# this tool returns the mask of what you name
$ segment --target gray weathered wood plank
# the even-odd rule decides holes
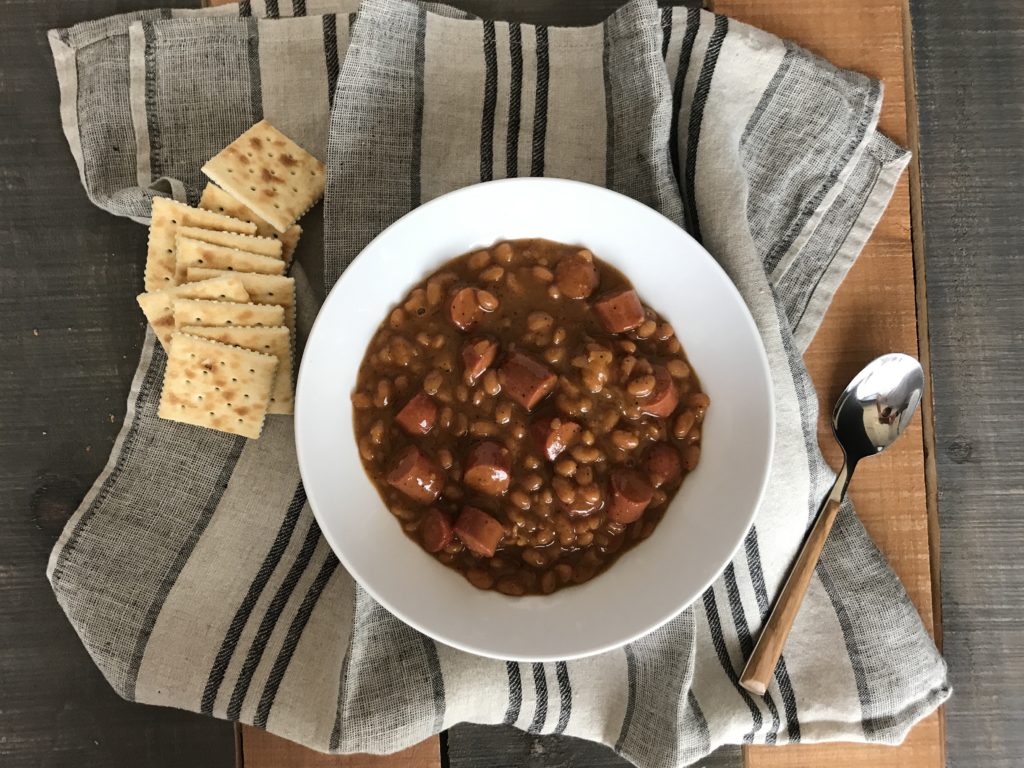
[[[159,0],[90,0],[71,4],[38,0],[0,1],[0,237],[4,250],[0,271],[0,554],[0,763],[8,768],[40,765],[108,768],[112,766],[231,766],[235,757],[232,726],[192,714],[129,704],[119,699],[100,676],[57,604],[43,575],[48,553],[65,521],[104,464],[124,413],[124,402],[143,336],[143,326],[132,297],[140,290],[145,228],[98,210],[87,201],[60,126],[56,82],[45,29],[143,7],[165,5]]]
[[[1024,234],[1020,221],[1024,195],[1024,7],[1019,0],[995,0],[972,4],[912,0],[919,105],[926,272],[935,417],[944,649],[955,694],[947,706],[948,764],[953,768],[1020,766],[1024,752],[1021,706],[1024,701],[1024,616],[1024,563],[1019,555],[1024,536],[1024,446],[1016,418],[1024,395],[1021,347],[1024,336]]]

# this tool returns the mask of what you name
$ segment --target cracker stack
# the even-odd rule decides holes
[[[167,198],[154,199],[146,265],[145,291],[136,299],[168,356],[159,417],[258,439],[266,414],[292,414],[294,405],[293,362],[296,303],[294,278],[286,276],[302,231],[295,221],[323,196],[325,177],[324,165],[264,120],[250,128],[202,168],[216,184],[207,184],[197,209]]]

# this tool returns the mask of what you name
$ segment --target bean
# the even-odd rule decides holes
[[[365,410],[372,406],[373,402],[371,397],[365,393],[361,392],[354,392],[351,398],[354,408],[358,410]]]
[[[467,402],[469,394],[468,389],[464,384],[459,384],[455,389],[455,396],[458,401],[463,403]]]
[[[447,429],[451,424],[453,416],[453,412],[450,406],[444,406],[441,410],[438,417],[439,423],[443,429]]]
[[[552,479],[552,486],[556,495],[563,504],[570,505],[576,500],[576,488],[574,484],[559,475]]]
[[[530,455],[526,455],[523,460],[523,465],[528,469],[535,469],[540,466],[541,462],[536,456]]]
[[[410,296],[403,306],[408,313],[420,315],[424,314],[426,299],[426,291],[420,287],[411,292]]]
[[[453,500],[458,500],[464,497],[463,490],[457,483],[448,483],[445,487],[443,495],[447,498]]]
[[[574,544],[576,540],[576,532],[568,518],[560,516],[555,519],[555,529],[560,545],[564,547],[568,547]]]
[[[482,281],[487,282],[497,282],[501,280],[505,273],[505,268],[496,264],[481,271],[479,276]]]
[[[515,566],[507,560],[499,556],[495,556],[488,561],[488,565],[493,571],[497,572],[508,571]]]
[[[529,540],[525,536],[519,535],[511,542],[520,547],[525,547],[529,545]]]
[[[419,514],[418,510],[410,508],[401,505],[397,505],[391,508],[392,514],[402,521],[410,521],[415,519]]]
[[[426,291],[427,303],[432,307],[439,304],[443,297],[443,289],[441,285],[434,281],[428,281]]]
[[[525,587],[521,580],[513,577],[508,577],[500,579],[496,586],[497,590],[507,595],[514,596],[522,596],[525,592]]]
[[[435,349],[440,349],[444,347],[446,342],[445,336],[441,334],[436,334],[431,340],[431,347]]]
[[[487,395],[492,396],[497,395],[501,390],[501,386],[497,372],[493,369],[488,369],[484,375],[482,383],[483,389]]]
[[[522,483],[523,487],[530,491],[536,491],[540,489],[543,484],[543,477],[536,473],[530,473],[523,478]]]
[[[378,383],[374,400],[374,404],[379,408],[387,407],[391,399],[392,391],[391,383],[387,380],[382,379]]]
[[[694,426],[696,419],[696,413],[688,409],[679,413],[675,420],[673,428],[673,434],[678,439],[684,439]]]
[[[477,292],[477,301],[480,307],[485,311],[490,312],[496,310],[499,305],[498,299],[491,293],[487,291],[479,290]]]
[[[655,489],[650,503],[650,507],[655,508],[660,506],[666,502],[667,496],[663,490]]]
[[[550,283],[554,278],[553,272],[545,267],[541,266],[534,266],[532,269],[533,276],[540,281]]]
[[[468,417],[463,413],[457,413],[454,432],[460,437],[466,435],[468,428]]]
[[[405,319],[405,312],[400,308],[395,308],[391,313],[389,317],[389,322],[392,328],[397,328],[401,326]]]
[[[491,574],[481,568],[471,568],[466,573],[467,579],[476,587],[480,589],[489,589],[494,585],[494,580]]]
[[[595,504],[601,499],[602,493],[600,488],[597,484],[592,483],[578,487],[578,495],[589,504]],[[599,518],[593,517],[589,519],[599,523]]]
[[[576,462],[571,459],[565,458],[561,458],[555,462],[554,469],[556,473],[564,477],[571,477],[575,474],[577,467]]]
[[[375,457],[374,449],[370,440],[364,437],[359,443],[360,455],[365,462],[372,462]]]
[[[524,425],[518,422],[513,428],[512,432],[513,436],[516,440],[523,440],[526,435],[526,429]]]
[[[553,495],[550,489],[545,488],[539,495],[540,502],[546,505],[549,505],[553,503],[554,499]]]
[[[564,563],[561,563],[555,566],[554,571],[558,579],[562,584],[566,584],[571,580],[573,571],[572,566]]]
[[[555,345],[559,345],[563,343],[567,337],[567,333],[565,329],[559,326],[554,332],[552,337],[552,341]]]
[[[590,446],[594,445],[596,439],[594,434],[591,430],[587,429],[582,432],[581,436],[581,440],[585,445]]]
[[[653,441],[660,441],[665,439],[665,431],[661,421],[651,421],[646,424],[645,427],[646,436]]]
[[[555,365],[559,363],[564,359],[565,351],[563,348],[557,347],[549,347],[544,350],[543,356],[549,364]]]
[[[418,526],[418,522],[407,522],[402,525],[403,530],[408,533],[413,533],[417,530]]]
[[[496,424],[481,420],[473,422],[468,431],[475,437],[493,436],[498,434],[499,430]]]
[[[628,393],[636,397],[645,397],[649,395],[653,392],[656,385],[656,381],[654,375],[641,375],[629,381],[626,388]]]
[[[671,354],[676,354],[680,353],[682,348],[680,343],[677,337],[673,337],[667,341],[667,351]]]
[[[508,424],[511,419],[512,413],[512,405],[507,402],[501,402],[496,406],[494,414],[496,422],[503,425]]]
[[[431,344],[431,339],[429,335],[425,332],[420,332],[415,337],[418,344],[425,347],[429,347]]]
[[[552,543],[556,537],[555,531],[551,528],[547,527],[540,527],[534,535],[532,539],[534,546],[546,546]]]
[[[423,388],[426,393],[430,395],[436,395],[443,382],[443,375],[441,371],[436,369],[431,371],[424,377],[423,384]]]
[[[527,328],[531,331],[536,332],[549,330],[552,326],[554,322],[553,316],[545,312],[533,312],[528,315],[527,322]]]
[[[438,451],[437,456],[439,462],[444,469],[450,469],[454,462],[453,454],[447,449],[442,448]]]
[[[597,431],[602,434],[607,434],[617,425],[620,418],[620,413],[614,409],[609,409],[599,414],[596,426]]]
[[[593,482],[593,472],[591,468],[587,466],[580,466],[577,471],[575,478],[578,484],[583,485],[588,485]]]
[[[626,379],[630,376],[637,364],[637,360],[633,355],[628,355],[623,357],[619,365],[620,376],[624,379]]]
[[[658,326],[657,337],[661,340],[667,340],[675,335],[674,328],[667,322],[663,322]]]
[[[686,362],[678,359],[673,359],[666,362],[666,367],[670,374],[675,378],[682,379],[687,378],[690,374],[690,369]]]
[[[494,254],[496,260],[499,262],[507,265],[511,263],[514,256],[514,252],[512,247],[509,243],[503,242],[496,246]]]
[[[531,505],[531,501],[528,494],[520,490],[513,490],[509,495],[509,501],[519,509],[526,510],[530,509]]]
[[[688,395],[686,399],[689,407],[693,408],[699,412],[708,408],[710,404],[710,399],[704,392],[695,392]]]
[[[587,464],[603,460],[604,458],[599,449],[593,446],[577,445],[572,448],[570,452],[572,456],[578,463]]]
[[[561,293],[557,286],[553,284],[550,284],[547,290],[549,297],[555,300],[561,299]]]
[[[475,390],[473,394],[471,399],[474,406],[480,406],[486,397],[486,393],[482,390]]]
[[[591,532],[587,531],[577,535],[577,541],[576,543],[578,547],[586,547],[591,545],[593,541],[594,536]]]
[[[399,375],[394,381],[394,385],[396,390],[400,392],[405,392],[408,388],[409,384],[409,380],[408,376],[404,375]]]
[[[555,571],[546,571],[541,577],[540,584],[540,588],[543,594],[551,594],[557,588],[557,577]]]
[[[624,452],[634,450],[639,444],[639,437],[633,432],[622,430],[616,430],[611,433],[611,440],[617,449]]]
[[[681,463],[683,468],[688,471],[695,469],[699,462],[700,456],[700,446],[696,444],[689,444],[681,451]]]
[[[701,435],[701,429],[698,427],[694,427],[689,433],[686,438],[686,441],[690,443],[696,443],[700,441]]]
[[[514,526],[519,527],[525,527],[527,523],[527,517],[518,509],[513,508],[507,511],[507,516]]]
[[[528,564],[537,568],[542,568],[546,563],[546,559],[543,553],[539,550],[535,548],[524,549],[522,553],[522,559]]]
[[[460,552],[464,549],[464,545],[462,543],[458,538],[454,538],[449,544],[444,547],[444,552],[451,554],[456,554]]]
[[[467,263],[470,268],[474,270],[479,270],[488,265],[491,260],[491,254],[486,250],[482,250],[474,253],[470,256]]]
[[[384,432],[384,425],[382,420],[377,420],[372,426],[369,431],[369,435],[372,443],[379,446],[383,442]]]

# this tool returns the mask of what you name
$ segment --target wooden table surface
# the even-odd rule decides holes
[[[997,766],[1019,765],[1024,748],[1019,707],[1024,698],[1024,663],[1007,652],[1020,646],[1024,567],[1014,551],[1023,541],[1021,439],[1010,414],[1020,395],[1024,239],[1016,222],[1024,197],[1024,11],[1019,0],[994,0],[968,8],[950,0],[912,3],[902,0],[714,0],[709,7],[798,42],[837,63],[879,77],[887,88],[880,129],[918,154],[877,230],[842,287],[806,357],[825,413],[850,376],[871,356],[896,350],[919,355],[933,376],[923,415],[890,451],[861,467],[850,491],[866,526],[901,577],[930,629],[945,637],[955,695],[945,724],[941,712],[923,720],[899,748],[833,745],[727,750],[710,758],[708,765],[815,766]],[[25,0],[0,0],[0,227],[8,252],[0,263],[0,361],[0,499],[0,764],[7,766],[230,766],[236,761],[250,768],[345,767],[628,766],[608,749],[565,737],[533,737],[510,728],[463,725],[394,757],[322,756],[267,734],[181,712],[130,705],[118,700],[96,671],[50,594],[43,574],[48,551],[64,522],[105,462],[118,428],[144,329],[132,302],[140,280],[145,230],[98,210],[86,200],[58,124],[56,84],[43,31],[47,28],[162,3],[157,0],[81,0],[75,4]],[[455,4],[486,15],[565,23],[592,23],[620,3],[616,1],[462,0]],[[829,460],[838,458],[823,417],[819,432]],[[941,522],[943,622],[938,607]]]

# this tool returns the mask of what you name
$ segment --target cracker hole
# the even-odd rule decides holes
[[[253,369],[249,369],[249,373],[252,374],[256,373],[255,372],[255,370]]]
[[[231,169],[226,169],[228,173],[233,173],[233,170]]]
[[[252,186],[254,187],[250,187],[250,190],[254,192],[256,191],[256,187]]]
[[[250,396],[248,394],[244,394],[244,398],[246,399],[250,399]]]
[[[234,383],[237,383],[237,378],[232,377],[231,381]]]
[[[238,423],[242,423],[244,419],[240,418],[238,419]]]
[[[222,213],[225,211],[225,208],[221,206],[221,207],[218,208],[218,211]]]
[[[171,248],[167,249],[167,253],[169,254],[173,254],[174,253],[173,249],[169,249]]]
[[[171,223],[176,225],[178,224],[177,220],[173,219],[172,218]]]

